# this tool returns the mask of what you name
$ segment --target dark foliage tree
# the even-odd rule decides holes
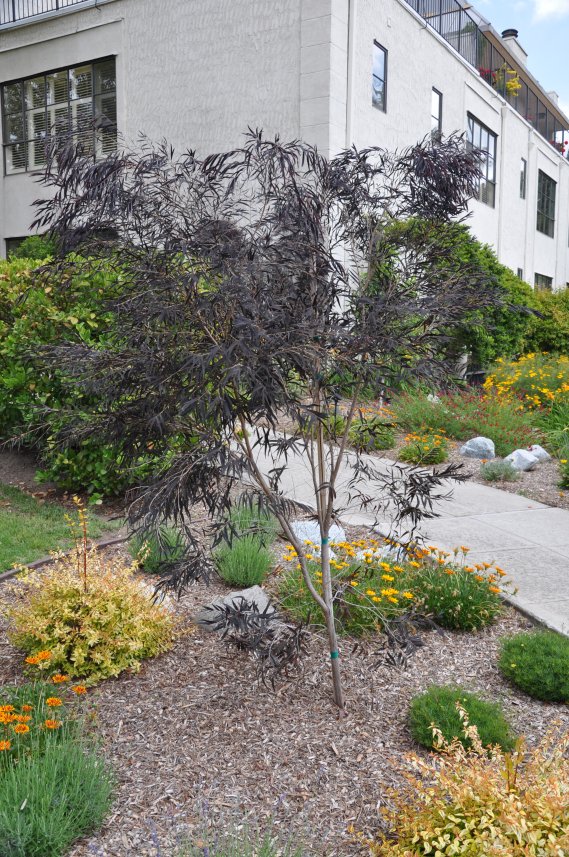
[[[133,498],[129,516],[134,529],[158,528],[167,520],[183,529],[189,546],[183,560],[169,564],[163,584],[178,589],[209,574],[210,563],[195,522],[195,506],[207,509],[214,540],[227,536],[233,489],[238,483],[248,500],[273,514],[298,553],[305,583],[326,619],[336,703],[343,709],[330,561],[329,531],[339,513],[335,488],[346,453],[348,435],[363,385],[384,394],[408,377],[437,383],[451,371],[441,359],[440,341],[467,313],[496,301],[494,284],[475,266],[454,263],[443,230],[425,230],[424,241],[407,242],[385,228],[395,220],[417,217],[439,224],[464,213],[479,176],[477,153],[468,152],[459,136],[422,143],[394,155],[380,149],[348,150],[330,161],[302,142],[283,143],[250,131],[242,148],[200,159],[192,152],[177,156],[166,144],[155,146],[143,139],[136,150],[122,150],[95,164],[69,146],[53,148],[45,177],[55,196],[40,203],[36,227],[56,235],[63,253],[109,229],[116,235],[109,263],[120,270],[125,292],[113,305],[115,325],[104,348],[64,344],[45,356],[99,404],[88,413],[70,413],[60,441],[91,435],[120,442],[133,461],[148,444],[157,452],[176,437],[178,452]],[[351,497],[378,516],[388,497],[410,535],[446,490],[445,479],[460,475],[452,465],[436,473],[399,468],[387,474],[357,454],[351,454]],[[283,494],[283,475],[292,457],[304,461],[312,478],[314,507],[321,534],[322,591],[317,590],[309,574],[303,546],[290,524],[299,506]],[[337,438],[328,430],[340,397],[348,400],[345,430]],[[57,261],[65,284],[66,258]]]

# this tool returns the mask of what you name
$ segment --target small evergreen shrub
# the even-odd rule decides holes
[[[152,533],[144,537],[136,533],[130,540],[128,545],[131,556],[138,561],[143,570],[151,574],[159,573],[163,564],[167,561],[175,561],[181,558],[185,549],[183,540],[179,531],[172,527],[163,527],[159,535]]]
[[[503,640],[499,660],[500,669],[506,677],[519,688],[533,698],[551,702],[569,703],[569,638],[548,630],[541,630],[528,633],[521,633]]]
[[[405,437],[405,443],[399,453],[399,457],[402,461],[413,464],[426,466],[441,463],[445,461],[448,454],[448,450],[446,438],[439,434],[424,434],[420,435],[413,433]]]
[[[213,557],[217,570],[224,581],[230,585],[245,588],[262,583],[270,570],[273,562],[271,553],[258,536],[246,535],[232,540],[231,544],[224,544],[215,551]]]
[[[253,505],[240,501],[232,507],[230,515],[230,523],[232,528],[233,534],[239,537],[246,535],[256,536],[265,545],[270,545],[275,541],[279,528],[278,520],[273,516],[265,511]],[[231,532],[229,536],[231,539]]]
[[[509,461],[502,460],[500,461],[491,461],[482,464],[480,468],[480,475],[485,481],[492,482],[513,482],[519,480],[520,474]]]
[[[384,420],[379,415],[364,417],[353,420],[349,433],[349,442],[356,450],[363,451],[386,450],[395,447],[395,433],[392,425],[386,424]]]
[[[449,744],[440,733],[434,733],[442,752],[436,758],[408,757],[409,769],[402,773],[407,783],[400,792],[392,791],[391,805],[383,813],[388,830],[375,841],[359,837],[374,857],[451,857],[458,855],[481,857],[559,857],[569,852],[569,733],[560,736],[551,733],[534,749],[527,751],[523,740],[518,741],[513,754],[506,754],[499,746],[488,750],[481,742],[475,726],[469,724],[467,712],[462,708],[463,732],[472,745],[467,751],[459,740]]]
[[[15,601],[4,608],[10,624],[9,638],[13,644],[27,654],[26,662],[34,671],[58,670],[65,675],[84,679],[89,683],[120,674],[124,669],[139,670],[143,660],[168,650],[172,644],[176,622],[167,608],[154,602],[152,590],[134,575],[138,563],[127,566],[119,554],[108,557],[87,546],[84,512],[81,508],[80,517],[84,538],[69,555],[56,555],[52,564],[42,573],[27,573],[11,586]]]
[[[432,724],[438,729],[448,743],[455,739],[459,740],[466,748],[472,747],[472,741],[463,733],[463,724],[456,706],[457,702],[466,710],[470,723],[477,728],[483,746],[498,745],[505,751],[512,750],[514,743],[509,726],[498,703],[490,703],[472,693],[468,693],[459,687],[431,686],[427,691],[414,697],[411,702],[409,718],[411,733],[415,741],[429,749],[436,748],[433,735]]]
[[[49,237],[38,235],[30,235],[23,240],[17,248],[9,253],[9,259],[25,259],[39,262],[45,260],[55,254],[56,247],[54,242]]]

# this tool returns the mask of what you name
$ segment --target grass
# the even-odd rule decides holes
[[[99,827],[110,807],[112,791],[112,780],[99,755],[83,743],[73,740],[49,743],[41,756],[22,758],[17,765],[10,766],[0,778],[0,854],[4,857],[62,857],[77,838]]]
[[[0,483],[0,572],[7,570],[17,563],[25,564],[44,556],[53,550],[70,548],[71,543],[69,526],[65,519],[66,509],[57,503],[47,501],[43,503],[36,498],[14,487]],[[99,538],[104,532],[116,529],[116,525],[104,521],[101,517],[89,515],[89,529],[91,538]]]
[[[532,697],[543,701],[569,703],[569,638],[551,631],[542,630],[529,633],[521,633],[503,640],[499,660],[499,666],[505,676],[520,689]]]
[[[144,537],[136,533],[129,541],[128,548],[133,559],[143,558],[142,568],[150,574],[158,573],[165,561],[176,561],[181,558],[185,550],[183,540],[179,531],[172,527],[162,527],[159,538],[154,532]]]
[[[302,857],[304,852],[301,848],[285,843],[284,844],[268,833],[261,835],[245,829],[235,833],[218,835],[218,833],[201,836],[194,842],[188,842],[183,844],[175,857]]]
[[[231,511],[230,518],[231,523],[237,536],[249,535],[257,537],[265,545],[270,545],[275,541],[279,528],[278,521],[273,516],[266,512],[258,509],[255,505],[249,505],[242,502],[237,502]]]
[[[485,701],[476,695],[465,691],[459,687],[431,686],[425,692],[414,697],[411,702],[409,720],[412,736],[418,743],[430,749],[435,747],[431,725],[434,724],[442,733],[448,743],[457,737],[467,749],[471,746],[470,740],[464,735],[462,722],[455,705],[459,701],[468,714],[470,724],[476,726],[483,746],[498,745],[505,751],[513,749],[515,741],[501,708],[498,704]]]
[[[259,536],[253,535],[245,535],[233,540],[231,544],[224,544],[214,552],[213,558],[218,571],[223,580],[230,585],[249,587],[263,582],[273,563],[272,553],[262,542]]]

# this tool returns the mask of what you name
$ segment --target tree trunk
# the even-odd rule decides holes
[[[328,540],[328,533],[322,535],[321,556],[321,565],[323,585],[323,597],[328,609],[325,617],[328,635],[331,664],[334,699],[341,712],[344,713],[345,705],[341,677],[336,627],[334,617],[330,562],[330,548]]]

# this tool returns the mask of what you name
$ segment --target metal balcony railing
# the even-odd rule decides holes
[[[36,17],[47,13],[60,11],[83,4],[87,0],[0,0],[0,27],[12,25],[20,22],[27,21]]]
[[[476,11],[459,0],[406,0],[407,4],[412,8],[468,62],[480,75],[491,86],[558,151],[565,156],[569,157],[569,131],[545,104],[543,92],[532,86],[520,77],[519,70],[511,66],[508,60],[496,47],[481,28],[486,22]]]

